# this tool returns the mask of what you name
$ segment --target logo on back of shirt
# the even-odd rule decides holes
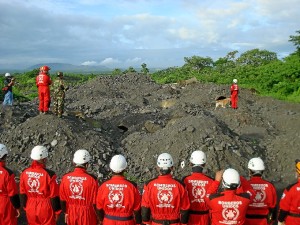
[[[253,203],[250,204],[250,206],[257,207],[264,207],[267,205],[264,202],[267,196],[265,190],[269,185],[267,184],[251,184],[252,187],[255,192],[255,197],[254,195]]]
[[[32,193],[43,194],[39,191],[40,185],[40,177],[43,177],[44,176],[43,173],[31,172],[27,171],[26,173],[28,176],[28,178],[27,183],[30,189],[29,188],[28,192]]]
[[[128,187],[127,186],[126,184],[106,184],[106,186],[109,190],[108,198],[110,202],[110,204],[106,206],[110,208],[125,208],[124,204],[123,206],[124,194],[124,189]]]
[[[206,194],[205,186],[208,184],[208,181],[196,180],[189,180],[189,184],[190,182],[192,186],[192,194],[194,198],[194,199],[191,200],[191,203],[196,202],[204,202],[204,199],[203,199]]]
[[[68,176],[67,179],[69,179],[70,183],[69,187],[72,195],[70,196],[69,197],[73,199],[85,200],[86,199],[82,196],[84,189],[83,182],[87,179],[86,177],[82,177]]]
[[[176,187],[176,185],[174,184],[154,184],[154,186],[156,186],[158,191],[157,194],[157,198],[159,202],[158,206],[157,204],[156,206],[160,208],[174,208],[174,204],[173,206],[171,203],[174,197],[173,196],[173,192],[172,192],[174,187]]]
[[[224,220],[222,221],[220,221],[220,223],[229,224],[236,224],[236,221],[240,213],[238,207],[239,209],[239,205],[243,204],[242,203],[241,201],[218,201],[218,204],[222,205],[223,210],[222,211],[222,216]]]

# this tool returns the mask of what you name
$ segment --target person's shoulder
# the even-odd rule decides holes
[[[251,195],[250,197],[250,194],[245,192],[246,193],[242,193],[236,194],[239,196],[243,198],[250,199]]]
[[[15,173],[10,169],[5,166],[3,167],[2,167],[8,174],[10,176]]]
[[[144,185],[146,186],[149,185],[149,184],[157,179],[157,177],[150,179],[146,181]]]
[[[47,168],[44,168],[44,169],[50,177],[51,178],[55,175],[57,174],[53,171]]]
[[[224,194],[222,193],[213,193],[215,194],[210,194],[209,197],[210,201],[211,200],[224,196]]]
[[[288,192],[289,191],[293,188],[297,188],[296,187],[298,183],[299,182],[294,182],[296,183],[293,183],[289,185],[285,188]]]

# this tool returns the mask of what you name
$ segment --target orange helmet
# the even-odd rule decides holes
[[[40,69],[40,71],[46,71],[46,72],[50,70],[51,68],[46,65],[45,66],[41,66]]]
[[[296,165],[296,169],[298,173],[299,175],[300,173],[300,160],[298,159],[294,162],[296,163],[295,167]]]

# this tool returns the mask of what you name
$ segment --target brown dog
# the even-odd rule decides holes
[[[216,99],[215,106],[215,110],[220,106],[223,108],[227,108],[225,107],[231,103],[231,98],[227,97],[222,98],[220,97]]]

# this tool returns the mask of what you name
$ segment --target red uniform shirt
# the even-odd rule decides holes
[[[232,84],[230,89],[231,93],[231,104],[232,108],[236,109],[237,108],[238,96],[239,88],[237,84]]]
[[[188,218],[186,215],[190,206],[190,204],[187,192],[184,186],[181,182],[174,179],[172,177],[169,173],[168,175],[161,175],[154,179],[149,181],[144,187],[143,195],[142,200],[142,214],[143,222],[149,223],[150,215],[147,215],[147,212],[151,212],[152,220],[152,224],[161,224],[154,220],[171,220],[175,221],[171,224],[181,224],[176,220],[181,219],[181,222],[186,224]]]
[[[68,173],[63,176],[60,186],[60,200],[66,202],[66,214],[68,214],[68,225],[85,225],[87,224],[92,225],[97,225],[97,218],[95,210],[94,205],[96,205],[96,197],[98,186],[96,178],[86,172],[86,169],[78,167],[72,172]]]
[[[299,178],[297,183],[291,185],[284,190],[282,197],[280,201],[280,209],[278,219],[280,222],[285,221],[285,225],[300,225],[300,180]]]
[[[50,76],[44,73],[40,73],[36,78],[36,84],[38,87],[43,86],[47,86],[51,85],[52,82]]]
[[[15,176],[11,170],[5,167],[5,163],[1,161],[0,164],[0,224],[11,225],[17,225],[17,215],[16,210],[11,201],[12,196],[13,197],[17,197],[18,203],[20,205],[19,201],[17,187],[15,180]],[[15,207],[19,208],[21,206],[19,205]]]
[[[26,204],[24,208],[25,209],[28,222],[31,225],[41,225],[39,224],[48,225],[56,225],[55,220],[54,213],[53,204],[51,204],[51,199],[58,199],[59,193],[59,187],[56,179],[56,175],[53,171],[46,169],[44,165],[36,161],[33,161],[31,166],[22,172],[20,178],[20,194],[26,195],[27,199]]]
[[[249,225],[267,225],[267,218],[269,213],[274,211],[275,209],[277,198],[276,190],[273,184],[263,179],[259,176],[253,176],[249,181],[250,184],[255,192],[254,198],[253,199],[248,208],[247,215],[246,224]],[[266,218],[261,218],[261,217],[265,217]]]
[[[104,212],[105,216],[104,217],[103,224],[115,224],[134,225],[135,223],[133,215],[138,212],[140,218],[140,207],[141,197],[139,192],[135,183],[129,181],[123,176],[115,175],[110,179],[101,184],[98,190],[96,201],[97,209]],[[136,222],[141,224],[141,221]]]
[[[210,209],[211,219],[211,225],[222,225],[226,224],[231,225],[235,224],[242,225],[245,223],[246,212],[249,204],[250,203],[249,194],[245,193],[237,194],[235,190],[227,190],[220,193],[210,195],[206,200],[208,205]]]
[[[211,178],[202,173],[198,172],[193,172],[192,174],[184,178],[183,181],[187,189],[190,202],[189,216],[189,220],[188,224],[208,225],[209,223],[209,216],[208,209],[209,209],[204,199],[207,194],[208,187],[212,184],[214,180]]]
[[[48,112],[50,104],[50,92],[49,85],[51,85],[52,81],[51,82],[50,76],[44,73],[40,73],[36,78],[36,84],[38,88],[39,102],[39,111],[44,112]]]

